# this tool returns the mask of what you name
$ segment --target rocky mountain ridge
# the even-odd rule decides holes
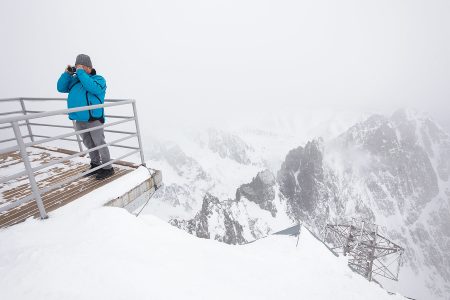
[[[196,214],[194,218],[187,220],[183,220],[176,218],[170,220],[169,223],[201,238],[213,239],[230,244],[244,244],[266,236],[275,228],[280,228],[280,226],[287,226],[292,223],[285,212],[286,209],[276,193],[277,187],[275,178],[269,170],[265,170],[258,173],[250,183],[243,185],[236,190],[236,197],[233,199],[222,200],[208,193],[204,196],[201,210]]]
[[[386,235],[406,249],[403,271],[409,279],[400,281],[398,289],[405,291],[411,291],[416,295],[426,295],[425,290],[432,290],[433,296],[445,298],[450,295],[450,186],[448,168],[450,160],[450,140],[447,134],[428,118],[408,110],[399,110],[390,117],[375,115],[363,122],[357,124],[335,139],[325,143],[319,139],[291,151],[287,156],[277,176],[280,187],[280,191],[287,202],[287,207],[292,218],[302,220],[307,223],[318,233],[326,223],[333,223],[353,217],[364,218],[383,226]]]
[[[305,222],[315,233],[320,233],[326,223],[347,220],[352,217],[361,217],[381,225],[384,234],[406,249],[402,281],[391,288],[403,291],[407,295],[425,295],[431,292],[435,298],[444,298],[450,294],[450,188],[449,180],[450,140],[447,134],[429,118],[408,110],[399,110],[390,117],[374,115],[350,128],[339,136],[328,141],[317,138],[289,151],[276,177],[269,171],[260,172],[249,184],[243,184],[238,188],[234,199],[220,199],[210,194],[204,196],[202,208],[193,219],[185,220],[173,219],[171,223],[200,237],[210,238],[233,244],[245,243],[273,232],[279,218],[285,223]]]

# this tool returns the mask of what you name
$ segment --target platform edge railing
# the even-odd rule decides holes
[[[13,128],[14,138],[10,139],[0,140],[0,144],[6,142],[16,140],[17,146],[10,147],[3,149],[0,146],[0,154],[15,151],[19,151],[23,163],[26,170],[0,179],[0,183],[15,179],[26,174],[29,180],[32,194],[21,199],[14,199],[13,203],[0,207],[0,213],[18,206],[34,199],[37,205],[41,219],[44,219],[48,217],[42,198],[42,194],[74,181],[82,176],[86,175],[126,157],[133,155],[139,151],[141,164],[145,166],[145,161],[137,113],[136,101],[133,99],[106,99],[104,104],[93,105],[74,108],[49,111],[43,111],[35,112],[27,111],[25,101],[66,101],[66,98],[43,98],[19,97],[17,98],[8,98],[0,99],[0,103],[8,101],[18,101],[22,110],[22,114],[13,116],[4,117],[0,117],[0,124],[12,124],[9,126],[1,126],[0,130],[4,130],[9,128]],[[58,159],[58,163],[80,156],[107,146],[113,146],[134,149],[134,151],[129,152],[119,158],[113,159],[93,169],[88,170],[80,174],[48,187],[40,189],[35,178],[34,172],[43,168],[41,166],[32,168],[26,148],[61,139],[73,141],[75,140],[65,138],[75,135],[78,146],[80,151],[68,156],[64,158]],[[69,133],[58,135],[54,137],[46,137],[41,140],[35,140],[35,137],[45,137],[41,135],[34,135],[32,129],[33,124],[30,120],[59,115],[66,115],[72,112],[76,112],[123,105],[131,104],[133,113],[133,116],[107,115],[105,117],[119,118],[126,119],[108,124],[104,124],[83,130],[76,130],[75,123],[73,120],[72,126],[56,126],[52,124],[39,123],[34,125],[67,128],[73,127],[74,131]],[[115,130],[108,131],[119,134],[126,134],[127,137],[89,149],[83,151],[80,135],[82,133],[91,131],[124,123],[134,121],[135,127],[135,132]],[[114,144],[132,137],[136,137],[138,142],[138,147],[133,147]],[[27,126],[28,135],[22,136],[20,126]],[[30,138],[31,142],[25,143],[24,138]],[[20,111],[13,111],[8,113],[15,114],[20,113]],[[8,112],[2,114],[7,116]],[[52,163],[45,167],[53,165]]]

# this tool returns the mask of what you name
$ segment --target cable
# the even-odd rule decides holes
[[[137,214],[135,214],[136,217],[140,216],[139,215],[143,210],[149,202],[149,201],[151,197],[152,196],[149,196],[146,202],[141,209]]]
[[[138,217],[139,215],[143,210],[149,202],[153,194],[150,194],[147,200],[140,210],[135,216]],[[152,171],[156,171],[155,169],[149,168],[145,165],[141,165],[146,168],[149,173],[150,177],[151,178],[154,173],[152,173]],[[155,193],[159,188],[159,186],[158,188],[154,182]]]

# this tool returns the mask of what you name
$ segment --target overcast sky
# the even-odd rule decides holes
[[[150,118],[155,113],[169,119],[176,113],[215,115],[229,113],[234,110],[293,111],[308,107],[390,113],[400,107],[412,107],[429,113],[450,131],[449,109],[450,93],[450,0],[380,0],[374,1],[352,0],[309,0],[236,0],[86,1],[38,1],[2,0],[0,4],[1,61],[0,84],[0,97],[21,96],[58,96],[55,82],[67,64],[73,63],[77,54],[85,53],[91,56],[94,66],[106,79],[108,84],[107,98],[136,98],[141,109],[145,108]]]

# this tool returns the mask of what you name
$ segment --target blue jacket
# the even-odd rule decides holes
[[[78,69],[75,75],[70,75],[69,73],[65,72],[61,75],[57,83],[57,90],[62,93],[68,93],[67,104],[67,108],[83,107],[81,106],[103,104],[104,102],[106,87],[106,80],[101,76],[96,74],[95,70],[93,68],[91,74],[87,74],[83,69]],[[99,108],[97,109],[89,110],[71,113],[69,113],[69,119],[79,121],[87,121],[100,120],[104,122],[104,108]]]

